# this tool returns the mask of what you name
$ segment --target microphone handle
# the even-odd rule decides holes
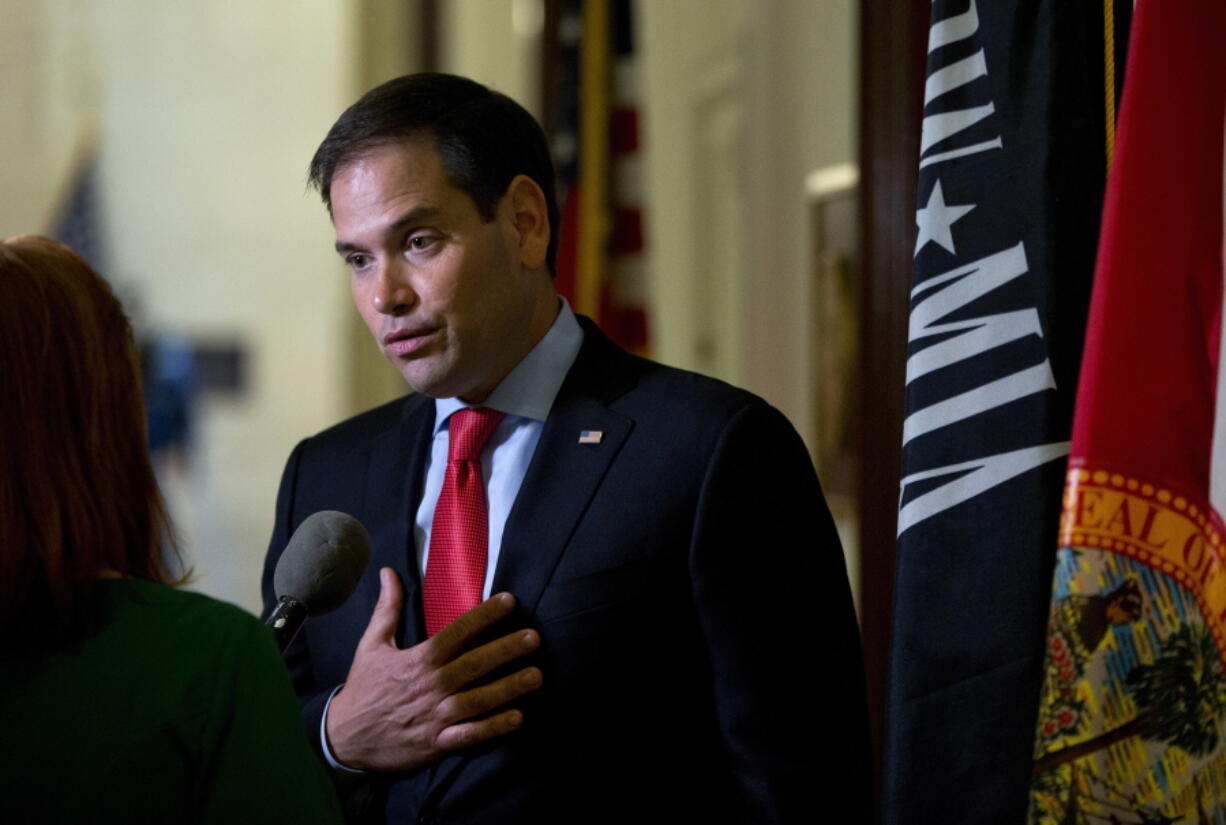
[[[291,596],[281,595],[274,609],[265,622],[272,632],[280,653],[284,653],[305,623],[308,616],[306,604]]]

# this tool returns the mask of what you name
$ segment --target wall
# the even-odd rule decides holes
[[[855,160],[855,4],[849,0],[672,0],[666,3],[643,2],[638,5],[644,109],[647,239],[652,274],[653,354],[660,360],[716,376],[757,392],[785,413],[813,450],[817,443],[817,316],[813,286],[814,254],[805,179],[815,170]],[[833,500],[854,591],[858,594],[858,545],[853,506]]]
[[[468,76],[513,98],[540,119],[541,115],[539,57],[540,41],[544,18],[543,3],[539,0],[445,0],[439,3],[442,42],[439,51],[439,70]]]
[[[241,343],[248,354],[250,384],[246,395],[205,398],[192,464],[167,471],[167,485],[203,590],[255,609],[258,573],[271,524],[278,475],[294,442],[354,411],[403,390],[398,377],[381,360],[350,307],[344,272],[331,249],[332,230],[317,197],[305,191],[305,167],[315,147],[340,111],[374,83],[412,67],[414,5],[378,0],[201,0],[189,4],[153,0],[0,0],[0,187],[0,236],[45,229],[78,147],[88,132],[98,136],[111,275],[146,329]],[[815,168],[853,159],[854,12],[852,0],[674,0],[638,4],[652,322],[655,357],[748,386],[781,408],[807,438],[812,438],[814,374],[804,177]],[[540,20],[538,0],[441,0],[440,68],[470,74],[539,110],[536,49]]]
[[[279,471],[295,441],[337,419],[345,405],[340,341],[349,311],[346,282],[333,257],[328,219],[317,199],[305,193],[305,167],[317,142],[352,95],[350,4],[328,0],[199,0],[195,2],[50,0],[37,4],[0,1],[3,95],[0,104],[0,183],[8,193],[0,212],[0,235],[45,230],[77,142],[86,132],[97,135],[110,276],[144,330],[240,343],[247,355],[249,389],[239,397],[206,397],[197,423],[195,452],[189,465],[167,467],[163,478],[196,576],[194,587],[256,609],[258,576],[271,525]]]
[[[755,390],[782,409],[807,438],[813,418],[808,235],[805,178],[813,169],[854,159],[854,4],[848,0],[676,0],[666,3],[641,3],[639,25],[643,56],[648,214],[655,309],[661,320],[654,329],[661,360],[714,374]]]

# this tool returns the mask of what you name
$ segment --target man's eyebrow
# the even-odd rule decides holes
[[[407,226],[434,219],[439,215],[441,210],[437,206],[427,205],[421,205],[413,208],[399,217],[387,226],[383,233],[385,238],[397,234]],[[340,254],[363,250],[360,246],[355,244],[338,240],[335,244],[336,251]]]

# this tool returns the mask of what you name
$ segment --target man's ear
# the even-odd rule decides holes
[[[514,226],[518,236],[518,245],[521,265],[526,269],[532,270],[546,266],[546,255],[551,233],[544,193],[539,185],[527,175],[519,174],[509,184],[505,198],[511,210]]]

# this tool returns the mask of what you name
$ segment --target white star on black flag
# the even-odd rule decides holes
[[[950,253],[955,254],[955,248],[952,236],[952,224],[974,209],[976,205],[950,205],[945,202],[940,179],[938,179],[925,206],[916,211],[916,221],[918,230],[914,255],[918,255],[923,246],[930,241],[934,241]]]

